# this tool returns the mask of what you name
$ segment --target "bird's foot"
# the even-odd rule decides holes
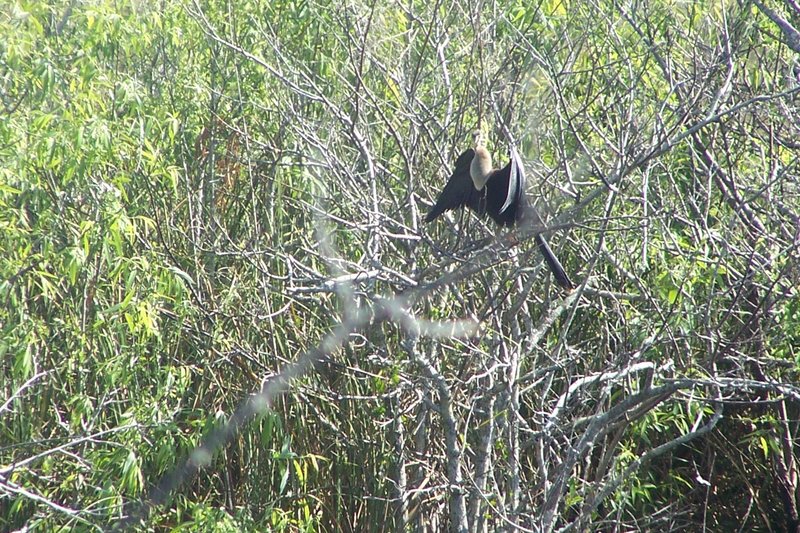
[[[509,247],[513,247],[519,245],[520,241],[518,237],[515,232],[509,232],[502,236],[498,235],[498,240]]]

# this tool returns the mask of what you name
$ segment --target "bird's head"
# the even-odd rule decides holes
[[[477,128],[471,132],[473,147],[479,146],[484,144],[484,140],[485,136],[481,130]]]
[[[470,175],[476,190],[482,190],[486,183],[493,169],[492,164],[491,155],[485,147],[483,134],[480,130],[476,130],[472,133],[475,154],[470,166]]]

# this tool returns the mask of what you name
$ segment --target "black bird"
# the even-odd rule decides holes
[[[426,216],[425,221],[430,223],[446,211],[466,206],[482,217],[487,215],[502,227],[511,227],[530,217],[534,223],[541,224],[541,220],[535,209],[527,200],[524,190],[524,174],[522,166],[516,153],[512,150],[511,159],[506,166],[499,170],[493,168],[490,154],[483,144],[480,133],[475,132],[475,149],[468,149],[457,158],[453,172],[434,205]],[[569,290],[574,287],[564,269],[541,234],[537,234],[535,240],[558,285]]]

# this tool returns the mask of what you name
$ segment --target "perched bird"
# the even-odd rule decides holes
[[[511,150],[511,159],[507,165],[501,169],[493,169],[491,155],[485,147],[480,132],[475,132],[474,137],[475,148],[466,150],[457,158],[453,172],[434,205],[426,216],[425,221],[429,223],[447,211],[466,206],[482,217],[487,215],[502,227],[512,227],[530,218],[535,224],[541,224],[541,220],[535,209],[527,200],[524,189],[524,173],[521,162],[515,151]],[[573,285],[564,269],[541,234],[537,234],[535,240],[558,285],[566,289],[572,289]]]

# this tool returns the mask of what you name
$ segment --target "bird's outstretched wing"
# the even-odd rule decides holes
[[[525,176],[521,158],[515,148],[511,145],[510,152],[510,172],[507,191],[505,200],[499,211],[500,214],[504,213],[512,204],[519,201],[523,193],[525,185]]]
[[[476,211],[480,209],[479,194],[475,189],[470,173],[470,166],[475,154],[474,149],[468,149],[460,155],[456,161],[455,167],[446,185],[439,195],[435,204],[425,217],[425,222],[431,222],[446,211],[466,206]]]

